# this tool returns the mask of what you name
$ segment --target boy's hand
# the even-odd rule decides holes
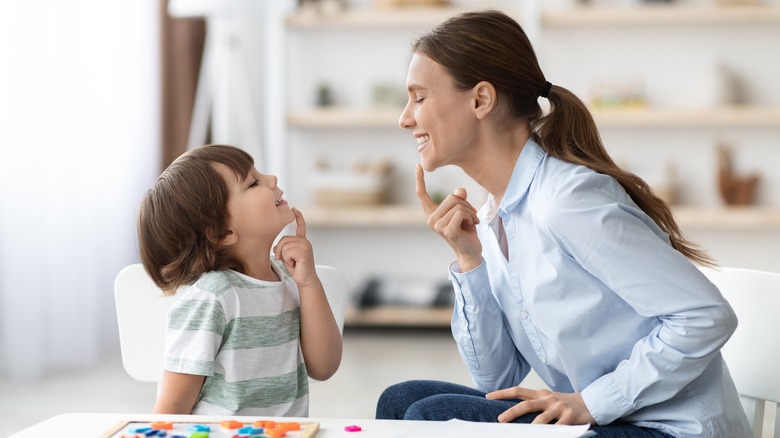
[[[299,210],[292,208],[292,212],[295,214],[296,228],[295,236],[283,236],[273,250],[275,258],[282,261],[285,267],[300,288],[318,280],[316,273],[311,243],[306,238],[306,224],[303,216]]]

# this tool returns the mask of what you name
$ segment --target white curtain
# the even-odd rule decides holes
[[[121,267],[137,260],[135,216],[140,198],[159,172],[159,25],[157,0],[0,0],[0,376],[15,379],[35,379],[60,368],[85,368],[118,351],[113,295],[113,278]]]

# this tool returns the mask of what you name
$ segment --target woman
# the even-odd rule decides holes
[[[551,423],[592,425],[598,436],[661,437],[751,437],[750,429],[720,350],[736,328],[737,320],[727,301],[693,264],[713,265],[705,253],[683,237],[669,209],[639,177],[619,168],[607,154],[592,118],[584,104],[571,92],[546,80],[526,35],[516,21],[497,11],[468,12],[448,20],[416,42],[407,77],[409,101],[398,122],[417,139],[421,162],[417,169],[417,192],[430,226],[452,247],[456,259],[449,268],[457,298],[451,327],[460,352],[476,384],[476,389],[443,382],[411,381],[389,387],[378,401],[377,418]],[[437,206],[426,193],[423,169],[429,172],[446,165],[456,165],[490,193],[478,213],[461,188]],[[531,390],[517,386],[533,368],[551,390]],[[551,109],[543,116],[538,97],[548,99]]]

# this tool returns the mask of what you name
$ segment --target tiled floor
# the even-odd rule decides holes
[[[391,384],[410,379],[440,379],[469,385],[471,381],[462,363],[450,334],[447,330],[430,330],[422,331],[352,330],[348,328],[345,333],[343,362],[337,374],[327,382],[314,382],[310,390],[310,415],[314,417],[353,418],[373,418],[376,400],[383,389]],[[135,382],[124,373],[119,358],[106,361],[97,368],[80,372],[64,373],[33,384],[4,381],[0,380],[0,437],[4,437],[52,416],[69,412],[111,412],[144,413],[150,411],[154,403],[155,385]],[[526,385],[537,387],[542,384],[537,380],[532,380]],[[766,422],[774,421],[774,415],[769,415]]]

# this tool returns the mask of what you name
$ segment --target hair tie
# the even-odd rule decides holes
[[[551,89],[552,85],[549,81],[546,81],[545,85],[540,95],[540,96],[544,98],[548,98],[549,93]]]

